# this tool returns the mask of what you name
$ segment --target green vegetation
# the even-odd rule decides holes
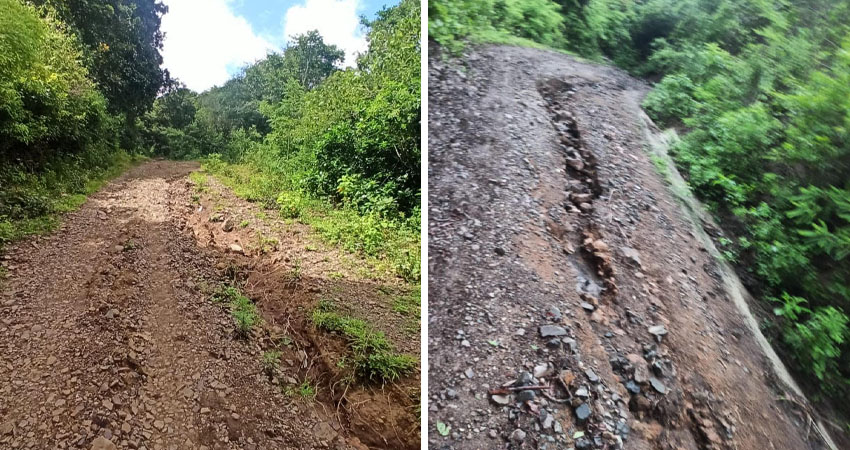
[[[267,375],[271,377],[276,376],[280,369],[280,364],[281,352],[276,350],[271,350],[263,353],[262,359],[262,363],[264,371]]]
[[[371,325],[360,319],[339,314],[332,302],[324,300],[319,302],[312,314],[312,321],[316,327],[324,330],[341,334],[347,341],[353,354],[351,361],[355,372],[360,378],[371,381],[387,382],[395,380],[413,371],[416,366],[416,359],[408,355],[396,353],[392,346],[383,333],[374,329]]]
[[[431,38],[450,51],[460,50],[466,42],[490,41],[495,31],[599,60],[605,58],[639,76],[660,80],[643,104],[654,121],[677,128],[683,137],[672,147],[673,158],[692,189],[715,213],[730,239],[721,243],[723,255],[747,273],[751,288],[763,298],[779,303],[774,327],[780,349],[791,359],[798,373],[810,376],[826,395],[845,397],[850,393],[850,332],[847,313],[850,299],[850,155],[850,3],[821,0],[537,0],[530,2],[499,0],[436,0],[429,2]],[[521,21],[512,21],[520,5],[544,5],[524,12]],[[554,6],[562,20],[548,19]]]
[[[226,305],[236,326],[237,332],[241,337],[249,337],[254,328],[260,323],[261,319],[257,308],[253,301],[246,296],[235,286],[226,286],[219,290],[212,296],[212,300],[217,303],[222,303]]]
[[[137,160],[134,137],[137,128],[134,117],[151,105],[157,92],[168,77],[160,68],[161,35],[158,24],[166,8],[152,0],[93,0],[82,2],[0,0],[0,245],[30,235],[49,231],[58,223],[58,214],[78,208],[89,194]]]
[[[150,154],[179,158],[204,158],[204,169],[219,178],[239,196],[277,210],[281,217],[310,224],[323,240],[372,258],[387,271],[413,281],[420,277],[420,51],[420,10],[418,1],[403,0],[399,5],[379,11],[375,20],[366,22],[368,49],[356,59],[356,68],[337,69],[345,53],[332,45],[327,45],[316,31],[295,37],[289,47],[243,69],[242,73],[220,87],[198,94],[176,84],[171,85],[142,119],[144,145]]]

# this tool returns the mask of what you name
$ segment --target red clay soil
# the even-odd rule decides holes
[[[0,448],[151,449],[418,448],[418,432],[388,431],[389,425],[366,430],[362,417],[402,427],[417,419],[408,407],[358,414],[357,397],[330,393],[328,384],[340,381],[322,362],[323,350],[315,341],[334,340],[311,335],[302,315],[322,293],[323,283],[304,279],[299,286],[279,290],[277,296],[253,297],[252,290],[275,285],[275,275],[269,272],[257,283],[249,273],[267,265],[256,262],[264,255],[234,255],[196,239],[198,205],[187,176],[198,164],[153,160],[129,171],[92,196],[80,210],[67,215],[60,229],[47,236],[25,240],[5,249],[1,261],[9,272],[0,284]],[[249,338],[240,338],[226,309],[210,300],[210,294],[223,284],[235,281],[254,284],[246,292],[269,317]],[[262,357],[272,341],[283,349],[279,372],[272,377],[263,368]],[[306,380],[317,389],[318,397],[311,402],[291,393]],[[367,403],[376,402],[373,388],[353,388]],[[280,315],[285,314],[296,332],[291,332]],[[299,303],[301,314],[288,308]]]

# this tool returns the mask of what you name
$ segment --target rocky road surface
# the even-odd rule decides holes
[[[341,436],[337,414],[318,403],[296,401],[284,395],[262,372],[260,347],[256,341],[234,338],[234,326],[226,311],[210,302],[201,286],[214,286],[222,280],[223,258],[213,249],[199,248],[186,219],[196,209],[186,177],[198,164],[153,161],[134,168],[91,197],[80,210],[67,216],[61,229],[47,237],[28,240],[6,249],[2,262],[9,274],[0,283],[0,449],[244,449],[351,448]]]
[[[696,237],[693,226],[649,158],[640,103],[649,86],[613,68],[580,62],[566,55],[541,50],[494,46],[471,51],[458,61],[431,54],[429,73],[429,447],[437,449],[529,448],[550,449],[814,449],[823,447],[806,414],[796,409],[799,404],[775,378],[766,359],[720,281],[716,263]]]

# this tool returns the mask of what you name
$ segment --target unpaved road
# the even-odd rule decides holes
[[[812,428],[792,402],[779,400],[788,391],[776,381],[762,352],[721,283],[717,266],[693,232],[693,226],[647,155],[640,102],[649,87],[613,68],[583,63],[565,55],[539,50],[497,46],[474,50],[463,60],[445,61],[431,54],[429,74],[429,344],[430,447],[460,449],[502,448],[753,449],[802,449],[823,447]]]
[[[212,290],[244,268],[261,268],[256,256],[228,254],[210,240],[198,241],[202,228],[222,225],[197,219],[206,206],[185,178],[198,164],[154,160],[130,170],[96,194],[78,211],[67,216],[61,229],[47,237],[28,240],[6,249],[2,262],[8,268],[0,297],[0,448],[193,449],[366,448],[354,434],[372,436],[376,447],[403,447],[373,429],[355,434],[358,420],[342,399],[322,390],[334,380],[305,358],[321,359],[322,351],[293,329],[283,348],[281,386],[264,374],[261,359],[269,334],[280,327],[271,315],[268,328],[246,340],[235,337],[233,321],[225,310],[208,299]],[[284,394],[284,378],[296,387],[305,378],[320,390],[315,402]],[[304,299],[321,294],[321,286],[307,283],[297,290]],[[371,398],[367,390],[355,388],[367,403]],[[280,308],[270,301],[260,309]],[[280,289],[281,295],[297,291]],[[269,284],[276,278],[267,274]]]

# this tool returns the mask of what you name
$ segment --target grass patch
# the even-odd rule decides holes
[[[665,158],[659,155],[650,153],[649,156],[651,161],[655,167],[658,174],[662,176],[665,183],[669,185],[672,184],[672,180],[671,176],[670,169],[668,162]]]
[[[195,192],[203,193],[208,192],[209,188],[207,175],[198,171],[194,171],[189,174],[189,180],[193,183]]]
[[[418,282],[421,273],[420,252],[420,230],[419,217],[389,219],[375,214],[363,215],[353,209],[331,204],[325,201],[312,198],[303,193],[285,189],[280,180],[244,164],[230,164],[217,159],[215,163],[203,162],[203,169],[217,177],[222,183],[231,188],[237,196],[275,210],[281,218],[296,220],[311,227],[321,241],[338,246],[348,252],[364,257],[376,272],[398,276],[407,281]],[[265,216],[259,212],[258,217]]]
[[[222,303],[227,306],[236,325],[237,333],[243,337],[248,337],[255,326],[259,325],[260,317],[256,305],[235,286],[226,286],[213,295],[212,300],[217,303]]]
[[[312,312],[312,322],[317,328],[341,334],[346,340],[353,354],[350,360],[356,375],[365,380],[385,382],[393,381],[412,372],[416,365],[416,360],[412,356],[397,353],[390,342],[386,339],[385,335],[361,319],[339,314],[332,302],[322,300]]]
[[[102,188],[108,181],[118,176],[132,166],[146,159],[140,156],[131,156],[122,150],[106,156],[101,156],[97,163],[83,163],[71,158],[56,161],[50,166],[36,173],[28,171],[21,167],[10,164],[0,167],[0,247],[28,236],[46,234],[56,229],[60,222],[62,214],[76,210],[85,203],[88,196]]]
[[[394,298],[392,307],[393,311],[397,312],[406,316],[414,317],[418,318],[420,316],[421,298],[421,287],[417,285],[413,290],[405,294]]]
[[[271,377],[275,376],[279,371],[280,365],[281,352],[276,350],[271,350],[263,353],[262,359],[262,363],[263,369],[266,374]]]

